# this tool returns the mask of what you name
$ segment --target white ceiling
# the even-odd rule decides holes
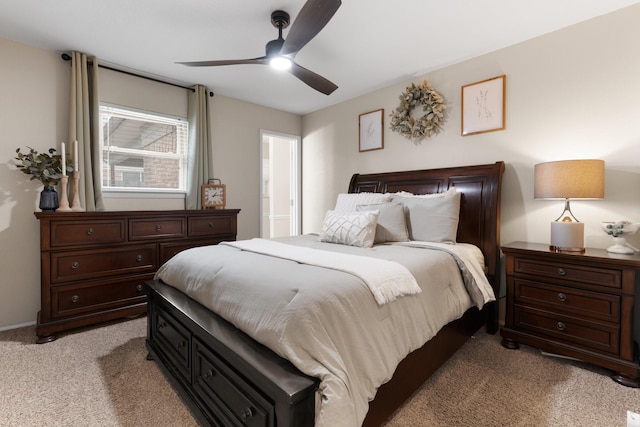
[[[305,0],[54,0],[2,0],[0,4],[0,37],[60,52],[75,50],[94,55],[102,63],[185,84],[204,84],[215,93],[298,114],[305,114],[389,85],[489,52],[637,3],[639,0],[438,0],[345,0],[327,26],[297,54],[295,62],[333,81],[340,88],[328,96],[315,91],[288,73],[279,72],[262,65],[239,65],[219,67],[189,68],[174,62],[222,59],[245,59],[264,55],[265,44],[278,36],[270,21],[271,12],[279,9],[288,12],[293,22]]]

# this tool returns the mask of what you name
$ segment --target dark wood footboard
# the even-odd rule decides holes
[[[315,414],[315,394],[319,381],[301,373],[290,363],[250,338],[232,325],[177,290],[157,281],[149,281],[148,324],[147,346],[151,359],[157,361],[158,365],[199,423],[208,426],[256,426],[299,427],[313,426]]]

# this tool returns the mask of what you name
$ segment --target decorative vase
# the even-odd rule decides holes
[[[40,195],[40,199],[39,208],[43,211],[55,211],[59,206],[58,195],[54,187],[50,186],[45,186],[42,191]]]

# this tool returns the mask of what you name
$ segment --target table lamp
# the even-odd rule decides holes
[[[564,211],[551,225],[550,249],[554,251],[584,252],[584,223],[579,222],[572,213],[570,207],[570,199],[604,199],[604,160],[565,160],[536,164],[534,168],[534,198],[539,199],[565,199]]]

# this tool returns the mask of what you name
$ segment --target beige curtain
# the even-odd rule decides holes
[[[208,92],[207,88],[200,85],[196,85],[193,92],[189,91],[188,100],[189,142],[187,192],[185,200],[185,209],[200,209],[202,205],[201,194],[201,185],[208,182],[209,178],[213,178],[213,173],[211,149],[211,135],[209,115]]]
[[[78,169],[80,173],[80,179],[78,187],[78,192],[81,206],[87,211],[104,210],[102,196],[100,171],[99,110],[98,83],[98,63],[95,57],[88,59],[86,54],[72,51],[71,73],[70,112],[69,137],[70,145],[74,147],[73,141],[78,141]],[[73,186],[70,186],[70,194],[69,199],[73,200]],[[75,158],[76,153],[72,152]]]

